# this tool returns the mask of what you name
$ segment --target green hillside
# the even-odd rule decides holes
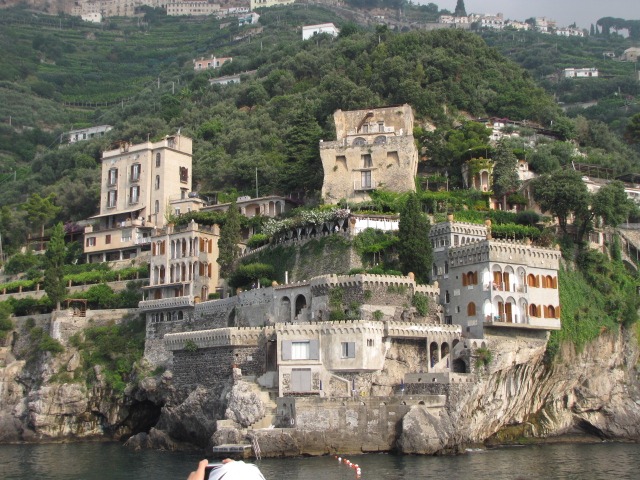
[[[323,181],[317,141],[334,138],[332,114],[336,110],[409,103],[413,106],[419,125],[432,121],[439,128],[433,137],[420,128],[418,137],[435,167],[451,170],[452,187],[460,177],[451,165],[458,165],[472,147],[485,152],[488,142],[475,127],[456,128],[469,117],[496,116],[533,122],[571,138],[576,127],[564,117],[550,96],[520,67],[487,45],[478,35],[455,30],[392,32],[383,27],[367,30],[341,20],[320,7],[295,6],[261,11],[262,34],[237,40],[251,28],[209,18],[171,18],[149,9],[144,19],[113,19],[106,25],[86,24],[73,17],[45,17],[21,10],[2,11],[0,39],[3,49],[0,90],[0,207],[0,228],[6,249],[18,248],[30,227],[25,211],[17,208],[32,194],[53,195],[61,209],[54,220],[79,220],[94,214],[97,206],[100,152],[116,140],[144,141],[180,130],[194,138],[194,188],[202,193],[217,192],[254,193],[257,168],[260,194],[301,192],[307,199],[316,197]],[[639,164],[637,156],[617,140],[592,142],[598,150],[592,161],[610,164],[622,172]],[[109,123],[116,128],[106,137],[58,149],[59,135],[71,127]],[[343,28],[337,39],[323,36],[304,42],[300,38],[300,25],[333,21]],[[190,59],[211,54],[234,58],[217,71],[195,73]],[[209,86],[209,77],[256,70],[237,85]],[[561,166],[572,158],[568,155],[545,163]],[[598,139],[609,136],[605,126]]]

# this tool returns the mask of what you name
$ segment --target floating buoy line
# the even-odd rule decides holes
[[[351,468],[355,471],[356,477],[357,479],[361,478],[362,471],[358,464],[356,464],[345,458],[335,455],[334,458],[338,460],[338,463],[342,464]]]

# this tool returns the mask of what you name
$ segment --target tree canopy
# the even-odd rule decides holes
[[[430,225],[428,219],[425,214],[421,211],[420,202],[416,194],[410,194],[400,214],[398,238],[399,237],[397,248],[401,270],[405,275],[412,271],[415,274],[416,280],[422,283],[426,283],[430,275],[432,260],[432,247],[429,238]]]

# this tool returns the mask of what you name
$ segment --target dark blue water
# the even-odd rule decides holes
[[[594,479],[640,479],[640,445],[632,444],[603,443],[599,444],[566,444],[503,448],[469,453],[465,455],[433,457],[429,456],[399,456],[375,454],[347,457],[362,468],[362,479],[435,479],[439,480],[562,479],[589,480]],[[88,444],[14,445],[0,445],[0,479],[23,480],[45,479],[56,480],[86,479],[91,480],[186,480],[189,472],[195,468],[200,455],[152,451],[133,452],[117,444],[92,443]],[[355,472],[332,457],[269,459],[257,462],[267,480],[285,479],[302,480],[355,480]]]

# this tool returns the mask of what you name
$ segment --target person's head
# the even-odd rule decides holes
[[[266,480],[257,466],[241,461],[230,461],[211,471],[208,480]]]

